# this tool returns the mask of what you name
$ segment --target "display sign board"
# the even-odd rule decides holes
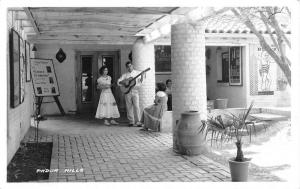
[[[54,68],[52,59],[31,59],[31,64],[30,64],[32,80],[33,84],[34,90],[35,95],[39,97],[46,96],[59,96],[59,90],[56,76]]]
[[[274,95],[274,91],[276,91],[276,85],[278,77],[277,74],[278,73],[277,69],[277,65],[274,60],[262,47],[258,46],[257,48],[256,57],[257,63],[256,74],[258,78],[257,79],[257,83],[258,95]],[[276,48],[272,46],[271,47],[274,52],[278,53]]]

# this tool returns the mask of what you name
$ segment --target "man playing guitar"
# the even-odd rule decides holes
[[[125,97],[127,113],[127,117],[129,121],[129,126],[136,126],[141,127],[140,118],[139,98],[138,90],[143,81],[143,73],[141,76],[136,79],[136,84],[131,89],[128,93],[125,93]],[[126,82],[124,82],[130,78],[133,78],[140,74],[140,71],[134,70],[132,63],[129,61],[127,62],[126,63],[126,67],[128,72],[124,74],[119,78],[117,83],[119,86],[123,86],[126,85]]]

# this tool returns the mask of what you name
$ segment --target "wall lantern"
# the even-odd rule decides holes
[[[34,45],[33,44],[32,51],[34,52],[38,51],[37,50],[36,46]]]
[[[61,63],[66,59],[66,55],[64,51],[60,48],[56,55],[56,59]]]

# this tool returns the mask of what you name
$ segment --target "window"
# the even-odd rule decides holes
[[[163,45],[159,45],[155,46],[155,72],[171,72],[171,46]]]
[[[237,86],[242,85],[242,51],[241,53],[242,48],[240,47],[219,47],[216,49],[217,63],[217,82],[220,83],[229,83],[229,85],[233,86]]]
[[[232,85],[239,86],[237,85],[242,85],[242,60],[241,62],[242,56],[241,47],[230,47],[229,50],[229,84]]]

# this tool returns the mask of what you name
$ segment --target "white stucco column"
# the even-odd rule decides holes
[[[144,43],[144,39],[140,38],[139,37],[133,46],[132,53],[132,60],[134,68],[134,69],[142,71],[150,67],[150,71],[146,72],[146,78],[144,78],[144,80],[139,92],[140,102],[140,108],[141,112],[143,111],[144,107],[151,105],[153,103],[155,95],[155,62],[154,45],[151,43]]]
[[[172,71],[172,95],[173,117],[173,131],[176,124],[176,120],[179,120],[182,112],[187,111],[193,110],[198,111],[205,116],[207,113],[207,104],[206,85],[205,50],[205,30],[204,24],[200,25],[196,25],[187,23],[172,25],[171,32],[171,49]]]

